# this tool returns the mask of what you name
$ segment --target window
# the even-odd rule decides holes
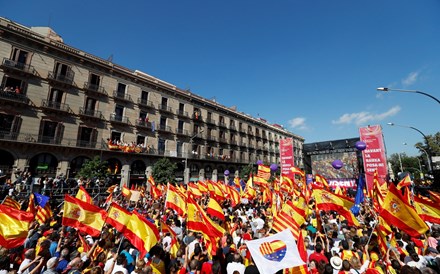
[[[136,145],[143,147],[145,147],[146,141],[146,137],[142,135],[137,135],[136,138]]]
[[[60,90],[52,88],[49,95],[49,101],[51,102],[58,103],[62,103],[63,96],[64,92]]]
[[[122,83],[118,83],[117,90],[117,96],[120,97],[125,97],[125,93],[126,91],[127,85]]]
[[[179,103],[179,109],[180,113],[183,113],[184,111],[184,105],[185,107],[184,103]]]
[[[118,121],[122,121],[124,111],[124,107],[120,105],[116,105],[115,108],[114,116],[114,120]]]
[[[168,98],[164,97],[162,97],[161,101],[162,107],[166,107],[168,103]]]
[[[96,143],[97,135],[97,130],[93,128],[81,126],[79,128],[78,138],[78,142],[77,145],[81,147],[91,147],[91,148],[95,147]]]
[[[165,139],[161,138],[159,138],[158,141],[158,154],[159,154],[163,155],[165,152]]]
[[[167,123],[167,118],[162,116],[160,118],[160,126],[161,128],[165,128]]]
[[[57,144],[60,143],[63,134],[64,128],[63,124],[60,122],[55,122],[47,120],[42,120],[40,126],[39,140],[43,143],[53,143]]]
[[[184,121],[180,120],[178,122],[178,129],[179,131],[183,131],[184,127]]]
[[[21,94],[25,94],[25,82],[19,79],[7,76],[6,75],[3,79],[1,87],[1,91],[6,91],[9,87],[9,91],[14,91],[15,93],[15,89],[18,87],[20,91]]]
[[[207,118],[208,120],[212,120],[212,113],[210,112],[207,113]]]
[[[182,155],[183,145],[182,141],[177,141],[176,146],[176,148],[177,156],[181,156]]]
[[[115,144],[121,141],[121,136],[122,136],[121,132],[113,131],[111,132],[111,136],[110,138],[113,142]]]
[[[142,90],[141,97],[142,101],[147,101],[148,99],[149,94],[148,91],[146,91]]]
[[[86,97],[85,109],[90,112],[95,110],[96,103],[96,99],[88,97],[87,99]]]
[[[13,60],[22,65],[28,64],[27,63],[27,59],[29,55],[29,52],[19,49],[16,48],[13,50],[12,59]]]
[[[100,86],[101,78],[100,76],[95,74],[91,73],[89,77],[89,81],[90,85],[98,87]]]
[[[14,118],[16,116],[12,115],[2,114],[0,112],[0,128],[1,128],[0,132],[11,132],[12,128],[13,128],[13,124]]]
[[[56,78],[59,79],[63,80],[68,79],[72,80],[74,74],[70,67],[70,66],[67,65],[62,63],[57,62],[54,70]]]

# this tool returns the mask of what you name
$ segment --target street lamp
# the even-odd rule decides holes
[[[184,176],[184,180],[187,184],[189,181],[189,172],[187,171],[188,167],[188,155],[189,153],[187,148],[187,153],[185,155],[185,163]],[[199,134],[204,132],[204,129],[201,129],[200,131],[196,133],[192,136],[191,136],[189,141],[190,145],[190,147],[192,147],[193,139],[199,135]]]
[[[419,146],[417,146],[415,147],[423,151],[426,155],[428,164],[428,168],[430,172],[432,171],[431,158],[428,153],[425,149]]]
[[[424,95],[431,98],[439,103],[440,103],[440,100],[433,96],[427,93],[421,91],[413,90],[395,89],[390,88],[386,87],[380,87],[376,89],[379,91],[387,92],[392,91],[403,92],[412,93],[416,93]]]
[[[432,159],[430,155],[431,147],[430,149],[429,141],[426,135],[420,130],[412,126],[400,125],[390,122],[391,123],[386,123],[391,126],[396,126],[400,127],[409,128],[414,130],[420,133],[424,138],[426,142],[427,147],[427,151],[426,152],[423,148],[423,151],[426,153],[428,162],[429,170],[431,172],[432,172],[432,168],[431,170],[432,164]],[[418,146],[416,146],[419,148],[422,148]]]

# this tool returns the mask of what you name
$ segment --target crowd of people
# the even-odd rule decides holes
[[[44,223],[33,222],[23,245],[12,249],[0,248],[0,274],[12,273],[23,274],[69,274],[88,273],[93,274],[202,273],[252,274],[260,272],[245,243],[256,239],[260,239],[276,233],[272,227],[276,207],[263,200],[263,193],[257,193],[254,198],[233,206],[230,199],[226,198],[219,202],[225,217],[224,221],[215,217],[211,218],[225,229],[225,234],[215,244],[214,250],[208,251],[207,243],[202,234],[188,229],[186,216],[181,216],[174,210],[165,207],[166,192],[154,199],[147,189],[142,198],[137,201],[131,201],[122,195],[118,186],[112,189],[113,201],[129,211],[136,211],[159,228],[162,221],[174,231],[175,240],[169,232],[162,230],[158,243],[150,249],[146,257],[141,257],[135,246],[113,227],[107,224],[102,229],[100,237],[92,237],[72,227],[62,226],[63,209],[55,200],[49,200],[54,215]],[[354,274],[369,273],[440,273],[440,224],[430,224],[430,230],[424,235],[413,237],[394,227],[388,237],[386,252],[380,249],[377,235],[374,230],[377,224],[377,217],[368,202],[361,205],[361,213],[356,217],[360,224],[357,228],[351,225],[336,211],[316,210],[314,198],[308,201],[309,213],[304,217],[305,221],[299,228],[306,253],[305,265],[299,270],[281,270],[276,273],[350,273]],[[207,207],[210,197],[209,191],[196,199],[203,209]],[[97,196],[93,203],[102,208],[108,208],[108,199]],[[27,210],[29,197],[22,198],[16,197],[21,204],[21,210]],[[294,202],[299,198],[294,195],[285,195],[285,202],[290,201]],[[178,242],[179,249],[172,252],[171,248],[174,240]],[[6,194],[14,198],[15,192]]]

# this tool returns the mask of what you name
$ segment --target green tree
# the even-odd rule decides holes
[[[156,183],[167,184],[168,182],[173,183],[175,183],[175,173],[177,169],[177,165],[176,164],[171,162],[168,158],[163,158],[154,163],[154,164],[152,168],[152,175]]]
[[[107,161],[101,161],[100,157],[99,156],[95,156],[92,160],[86,160],[78,173],[79,178],[80,177],[89,178],[96,178],[103,179],[108,176],[108,169],[107,165],[108,165]]]
[[[431,156],[433,156],[440,155],[440,132],[435,133],[437,134],[431,135],[427,135],[427,140],[423,140],[423,142],[419,142],[414,145],[419,151],[423,156],[424,152],[423,150],[424,150],[431,154]]]
[[[251,173],[253,174],[257,173],[256,172],[254,165],[255,164],[250,163],[247,165],[242,167],[240,170],[239,176],[243,179],[248,178],[248,177]]]
[[[419,157],[415,157],[407,156],[406,153],[400,153],[400,160],[398,152],[393,154],[391,154],[388,160],[391,165],[391,166],[393,173],[397,176],[403,169],[403,172],[409,172],[414,175],[414,178],[419,179],[420,179],[420,172],[426,173],[425,172],[427,171],[426,167],[422,166],[421,166],[422,162]],[[422,170],[419,169],[422,167]]]

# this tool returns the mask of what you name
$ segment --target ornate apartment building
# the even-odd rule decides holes
[[[116,178],[126,182],[144,180],[151,165],[160,158],[167,157],[179,167],[177,176],[214,178],[227,170],[232,174],[248,163],[262,160],[268,163],[279,163],[279,138],[294,138],[294,156],[296,165],[302,167],[302,148],[304,139],[275,124],[271,124],[187,91],[137,70],[132,70],[64,44],[61,38],[49,28],[36,27],[28,28],[4,18],[0,18],[0,163],[1,173],[14,180],[16,171],[30,171],[35,177],[46,176],[52,177],[62,174],[69,177],[75,176],[85,160],[98,156],[108,162],[110,170]]]

